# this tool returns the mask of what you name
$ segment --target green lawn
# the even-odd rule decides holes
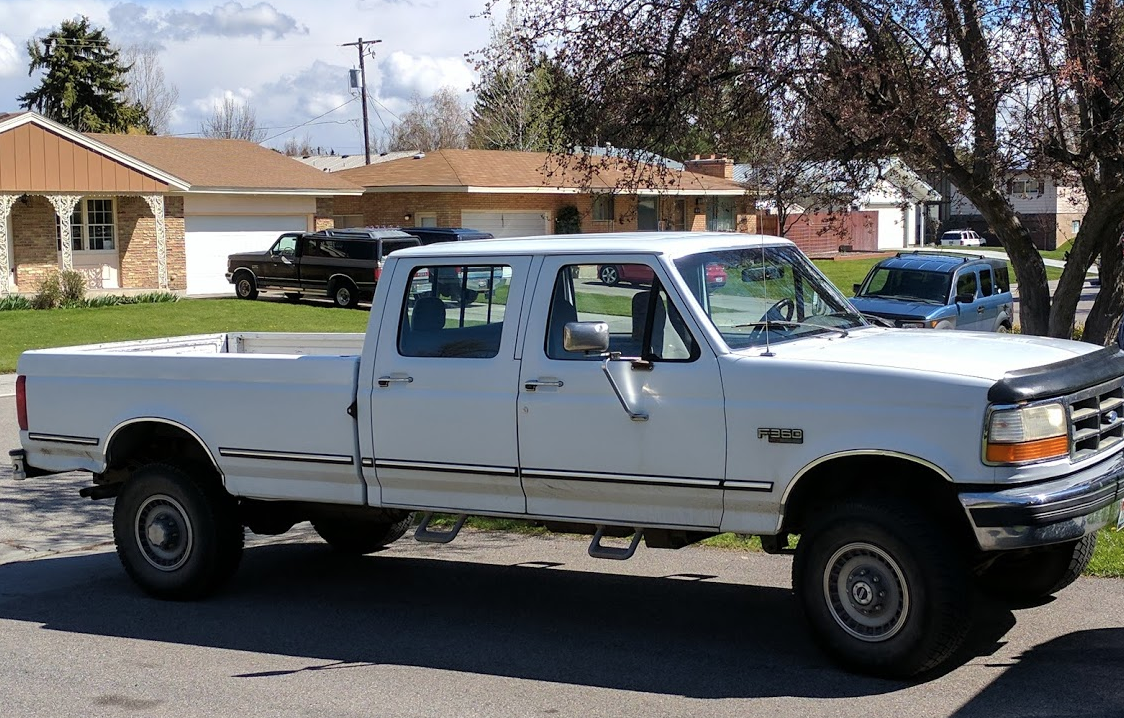
[[[276,301],[248,301],[233,299],[196,299],[169,303],[126,305],[100,308],[8,311],[0,312],[0,372],[13,372],[20,352],[26,349],[65,346],[148,338],[232,331],[321,332],[364,332],[370,312],[338,309],[326,303],[321,305],[310,303],[292,304]]]

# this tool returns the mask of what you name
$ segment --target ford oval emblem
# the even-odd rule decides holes
[[[1114,423],[1118,420],[1119,416],[1117,411],[1113,410],[1108,412],[1105,416],[1105,423],[1110,424]]]

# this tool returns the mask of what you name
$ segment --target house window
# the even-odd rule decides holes
[[[104,198],[79,200],[71,217],[71,231],[72,249],[76,251],[97,250],[115,250],[115,217],[113,200]],[[56,215],[56,242],[58,251],[61,251],[61,226]]]
[[[593,196],[592,213],[592,217],[594,221],[613,221],[615,217],[614,195],[610,194],[597,194]]]
[[[1071,224],[1071,234],[1075,235],[1079,233],[1081,226],[1081,220],[1073,220]]]
[[[1035,179],[1020,179],[1012,181],[1012,194],[1025,195],[1037,194],[1039,190],[1039,182]]]
[[[707,198],[707,231],[735,231],[734,202],[733,198]]]

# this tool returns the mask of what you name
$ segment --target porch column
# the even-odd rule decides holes
[[[59,221],[62,257],[62,270],[67,271],[73,269],[73,251],[71,233],[71,218],[75,207],[81,199],[81,195],[46,195],[48,199],[54,208]]]
[[[7,295],[10,290],[10,259],[8,253],[8,221],[12,207],[17,199],[17,195],[0,194],[0,295]]]
[[[162,290],[168,290],[169,286],[167,260],[167,249],[164,195],[144,195],[143,197],[155,217],[158,287]]]

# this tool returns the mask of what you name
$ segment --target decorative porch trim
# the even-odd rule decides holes
[[[62,270],[68,271],[73,269],[73,251],[71,233],[71,217],[75,208],[82,197],[81,195],[56,194],[45,195],[54,208],[59,221],[62,258]]]
[[[164,195],[143,195],[143,198],[147,203],[155,218],[158,283],[160,290],[168,290],[169,286],[167,260],[167,247]]]
[[[7,295],[10,290],[10,259],[8,255],[8,221],[13,206],[19,195],[7,194],[0,194],[0,295]]]

